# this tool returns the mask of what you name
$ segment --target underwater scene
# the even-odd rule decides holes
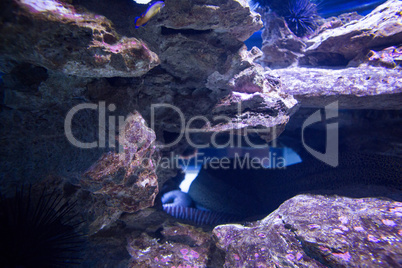
[[[0,0],[0,267],[118,267],[214,268],[249,267],[402,267],[402,1],[395,0]]]

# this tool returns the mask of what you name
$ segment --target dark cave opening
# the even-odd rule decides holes
[[[212,29],[204,30],[186,29],[176,29],[165,27],[161,27],[161,34],[164,35],[170,35],[181,34],[187,36],[198,35],[207,34],[212,32]]]
[[[162,190],[161,196],[172,190],[180,191],[193,201],[191,208],[178,211],[164,210],[180,219],[198,225],[207,224],[214,225],[229,222],[242,222],[262,219],[274,211],[285,201],[300,194],[339,195],[353,198],[374,197],[382,197],[402,201],[402,189],[398,178],[402,165],[399,157],[379,151],[380,144],[386,144],[388,138],[381,138],[376,132],[385,127],[394,136],[400,133],[392,125],[401,118],[401,111],[344,110],[340,110],[340,118],[315,123],[304,129],[305,145],[301,144],[301,123],[306,115],[310,115],[314,109],[305,108],[289,122],[288,127],[269,148],[264,150],[248,147],[234,147],[221,149],[209,148],[196,151],[191,162],[183,169],[186,174]],[[312,148],[321,154],[325,153],[327,130],[326,125],[335,122],[339,123],[339,165],[332,167],[307,152],[304,146]],[[176,195],[164,204],[180,204],[182,196],[175,200]],[[218,213],[221,218],[216,222],[210,212]],[[186,177],[193,177],[187,186],[182,187]],[[367,142],[361,139],[361,132],[366,133]],[[299,161],[290,160],[292,155],[299,157]],[[194,217],[209,217],[203,222]],[[260,160],[269,158],[269,165]]]

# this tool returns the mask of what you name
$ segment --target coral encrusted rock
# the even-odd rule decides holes
[[[308,47],[303,58],[300,59],[300,63],[315,66],[321,65],[332,66],[346,65],[362,52],[366,54],[370,49],[374,49],[380,47],[384,48],[394,45],[398,45],[402,43],[402,16],[401,12],[402,6],[402,2],[397,0],[390,0],[379,6],[368,15],[359,20],[351,22],[341,27],[333,29],[328,29],[317,36],[311,39],[307,43]]]
[[[306,46],[304,42],[291,31],[283,18],[278,16],[274,13],[264,13],[264,19],[265,27],[262,31],[262,36],[263,42],[261,50],[264,52],[264,56],[261,60],[262,63],[267,66],[272,68],[287,67],[298,62],[298,58],[302,56]]]
[[[207,267],[208,259],[208,254],[210,254],[212,237],[200,229],[197,229],[191,226],[178,223],[171,226],[164,226],[162,232],[161,230],[162,239],[153,238],[143,232],[139,237],[135,237],[135,236],[128,238],[127,250],[132,257],[129,266],[133,268],[138,267]]]
[[[82,185],[94,193],[104,195],[108,200],[108,205],[125,212],[134,212],[148,207],[153,206],[155,197],[158,192],[158,184],[153,161],[156,157],[155,152],[155,134],[151,129],[147,127],[144,120],[139,113],[135,113],[127,118],[119,139],[121,151],[105,153],[96,163],[87,170],[85,177],[82,181]]]
[[[357,199],[335,196],[323,196],[299,195],[285,202],[274,212],[262,220],[246,226],[236,224],[217,226],[213,232],[218,241],[216,245],[227,253],[224,267],[381,267],[400,267],[402,263],[402,250],[400,246],[402,239],[401,219],[402,213],[402,203],[384,199],[368,198]]]
[[[282,82],[282,88],[283,92],[293,96],[305,107],[323,107],[335,101],[339,101],[339,107],[349,109],[400,109],[402,102],[402,75],[401,68],[389,69],[390,68],[367,66],[362,66],[336,70],[320,68],[307,68],[299,67],[273,70],[271,74],[279,77]]]
[[[188,81],[197,82],[199,87],[208,76],[215,71],[225,73],[230,66],[231,59],[242,46],[244,41],[263,26],[260,15],[251,11],[246,0],[212,1],[203,0],[195,2],[184,0],[167,0],[157,19],[152,21],[145,27],[132,30],[132,34],[148,43],[158,55],[161,60],[161,67],[172,76],[179,78],[183,82]]]
[[[85,12],[76,11],[73,6],[53,0],[44,1],[24,0],[19,1],[5,0],[0,5],[1,14],[0,21],[0,70],[7,72],[9,62],[28,62],[52,70],[60,71],[66,74],[87,77],[126,77],[141,76],[160,63],[157,55],[149,49],[145,43],[135,38],[122,37],[117,34],[110,21],[104,17]]]

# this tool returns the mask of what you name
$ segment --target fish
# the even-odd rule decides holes
[[[141,26],[145,26],[150,19],[158,13],[160,12],[161,8],[163,8],[165,5],[163,1],[157,1],[148,7],[148,9],[140,16],[135,18],[135,28],[139,28]]]

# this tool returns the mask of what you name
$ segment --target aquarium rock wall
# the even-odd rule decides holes
[[[402,222],[401,133],[395,126],[401,123],[402,91],[402,1],[389,0],[366,16],[351,14],[319,20],[315,31],[305,36],[292,32],[284,18],[268,9],[253,11],[246,0],[166,0],[159,13],[154,13],[146,25],[137,25],[135,18],[148,13],[147,6],[133,1],[75,0],[3,0],[0,4],[0,127],[1,131],[0,200],[18,195],[15,190],[29,185],[30,192],[48,191],[74,206],[65,213],[77,223],[70,228],[85,235],[86,243],[79,262],[82,267],[328,267],[358,267],[362,265],[379,268],[381,262],[392,268],[401,265]],[[335,101],[339,107],[341,133],[348,134],[340,146],[366,153],[379,153],[380,157],[372,158],[359,154],[359,161],[344,159],[342,169],[328,180],[321,179],[331,172],[322,168],[318,177],[294,167],[292,176],[274,171],[271,176],[275,181],[265,182],[266,173],[245,174],[246,179],[255,178],[253,190],[248,189],[237,198],[228,181],[240,181],[241,173],[224,173],[227,179],[215,196],[235,200],[237,205],[229,205],[208,193],[196,192],[201,208],[209,203],[244,218],[235,217],[236,224],[220,225],[196,225],[190,212],[208,224],[207,213],[186,209],[180,220],[164,212],[160,195],[177,189],[185,174],[175,163],[177,157],[191,157],[196,152],[188,138],[198,144],[235,133],[240,140],[250,136],[262,143],[278,140],[303,155],[294,141],[300,138],[300,125],[317,109],[328,107]],[[345,192],[333,191],[349,183],[349,178],[366,186],[353,197],[371,196],[364,199],[355,199]],[[253,33],[262,29],[263,47],[247,50],[244,43]],[[202,169],[198,181],[200,189],[217,188],[204,177],[208,172]],[[184,141],[183,124],[193,131]],[[372,166],[360,174],[354,171],[368,164]],[[241,198],[256,197],[248,203]],[[173,142],[171,147],[161,146]]]

